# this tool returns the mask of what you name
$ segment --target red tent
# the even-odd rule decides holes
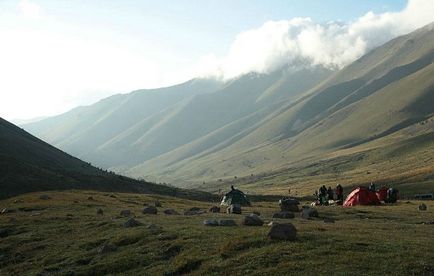
[[[387,187],[383,187],[381,188],[376,192],[377,198],[381,201],[386,201],[387,197],[387,193],[388,189]]]
[[[357,205],[374,205],[381,204],[375,192],[370,191],[368,188],[364,187],[358,187],[349,194],[346,199],[343,205],[343,206],[347,207]]]

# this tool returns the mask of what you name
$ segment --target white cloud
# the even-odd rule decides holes
[[[310,64],[341,68],[358,58],[374,47],[378,46],[397,36],[405,34],[434,21],[434,0],[410,0],[405,8],[400,12],[376,14],[370,12],[352,22],[345,23],[339,22],[330,22],[323,24],[316,23],[309,18],[295,18],[290,20],[274,21],[267,22],[260,27],[240,33],[235,39],[225,57],[218,58],[211,54],[199,62],[197,69],[199,74],[217,76],[226,79],[232,78],[252,71],[260,73],[266,73],[274,70],[285,64],[291,64],[306,61]]]
[[[19,4],[18,6],[21,14],[26,17],[34,19],[42,18],[43,12],[42,7],[37,4],[28,0],[22,0]]]
[[[126,35],[98,29],[89,30],[67,24],[43,7],[30,0],[22,0],[18,6],[17,13],[3,13],[0,19],[0,115],[10,119],[52,115],[63,112],[78,105],[89,104],[101,98],[117,92],[127,92],[135,89],[155,87],[174,84],[196,76],[216,76],[228,79],[253,71],[261,73],[269,72],[285,64],[297,64],[308,61],[312,64],[321,64],[331,67],[341,67],[361,56],[373,47],[379,45],[396,36],[407,33],[434,20],[434,0],[410,0],[405,9],[400,12],[379,14],[369,13],[352,22],[331,22],[324,24],[319,24],[308,18],[295,18],[288,20],[266,22],[261,27],[237,34],[225,57],[221,57],[211,54],[202,57],[197,63],[176,56],[180,52],[159,50],[158,41],[135,40]]]

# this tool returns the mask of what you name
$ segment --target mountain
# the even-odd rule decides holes
[[[130,178],[114,174],[94,167],[44,142],[5,120],[0,117],[0,198],[9,197],[27,192],[52,190],[81,189],[106,191],[152,193],[200,199],[209,198],[214,198],[210,195],[202,192],[188,191],[147,182],[134,180]]]
[[[187,96],[170,104],[162,104],[159,109],[145,115],[127,111],[132,103],[122,100],[136,95],[145,96],[156,95],[152,101],[133,101],[146,109],[163,96],[159,91],[142,91],[107,99],[95,105],[72,111],[63,115],[25,126],[29,131],[63,149],[100,165],[131,176],[157,179],[179,185],[215,189],[234,181],[263,192],[286,190],[289,183],[304,193],[311,193],[301,187],[310,189],[322,181],[333,183],[340,179],[351,185],[374,181],[401,183],[410,180],[432,184],[434,163],[433,123],[434,119],[434,23],[409,34],[396,38],[373,50],[339,71],[333,71],[320,67],[307,67],[297,70],[287,68],[268,74],[248,74],[232,81],[217,84],[203,93],[188,94],[191,88],[185,88],[184,92]],[[116,120],[112,119],[103,124],[98,121],[115,114]],[[170,89],[178,89],[192,84],[189,82]],[[122,111],[112,107],[124,103]],[[64,118],[75,117],[74,124]],[[113,121],[124,127],[112,127]],[[99,119],[91,119],[97,114]]]

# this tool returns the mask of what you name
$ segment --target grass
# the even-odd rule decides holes
[[[391,206],[344,208],[338,206],[318,207],[320,218],[307,221],[298,217],[289,221],[298,229],[298,239],[294,242],[271,241],[266,237],[270,227],[249,227],[240,225],[243,215],[212,214],[208,213],[196,216],[166,215],[161,212],[168,207],[181,212],[192,207],[207,209],[217,203],[186,200],[165,196],[116,193],[113,198],[107,193],[84,191],[48,192],[52,200],[39,200],[40,193],[31,193],[0,201],[0,208],[11,208],[14,212],[0,215],[0,275],[103,275],[107,274],[138,275],[177,275],[190,273],[194,275],[244,274],[263,275],[289,274],[312,275],[318,273],[369,275],[432,275],[434,271],[433,225],[421,223],[434,222],[434,201],[425,201],[429,209],[425,212],[417,211],[418,201],[402,202]],[[278,209],[277,201],[269,202],[254,202],[252,207],[243,208],[244,215],[258,210],[266,223],[271,220],[272,213]],[[237,227],[204,227],[202,221],[208,218],[231,218],[237,221]],[[122,209],[130,209],[143,226],[124,229],[123,224],[127,219],[119,215]],[[153,203],[156,199],[162,203],[158,216],[141,214],[143,203]],[[323,223],[324,217],[334,218],[336,223]],[[104,215],[96,215],[96,208],[104,209]],[[98,253],[99,249],[105,244],[107,253]],[[152,229],[147,228],[149,224],[157,225]],[[18,211],[22,210],[37,209],[33,211]]]

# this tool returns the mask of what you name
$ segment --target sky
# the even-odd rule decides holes
[[[301,59],[313,65],[341,68],[373,48],[392,38],[412,31],[434,20],[434,0],[387,1],[359,0],[291,0],[179,0],[175,1],[157,0],[151,1],[131,0],[127,1],[113,0],[98,1],[76,0],[0,0],[0,116],[8,120],[26,119],[63,113],[79,105],[88,105],[112,94],[125,93],[138,89],[168,86],[196,77],[213,77],[223,79],[230,79],[249,72],[268,73],[286,64],[296,64]]]

